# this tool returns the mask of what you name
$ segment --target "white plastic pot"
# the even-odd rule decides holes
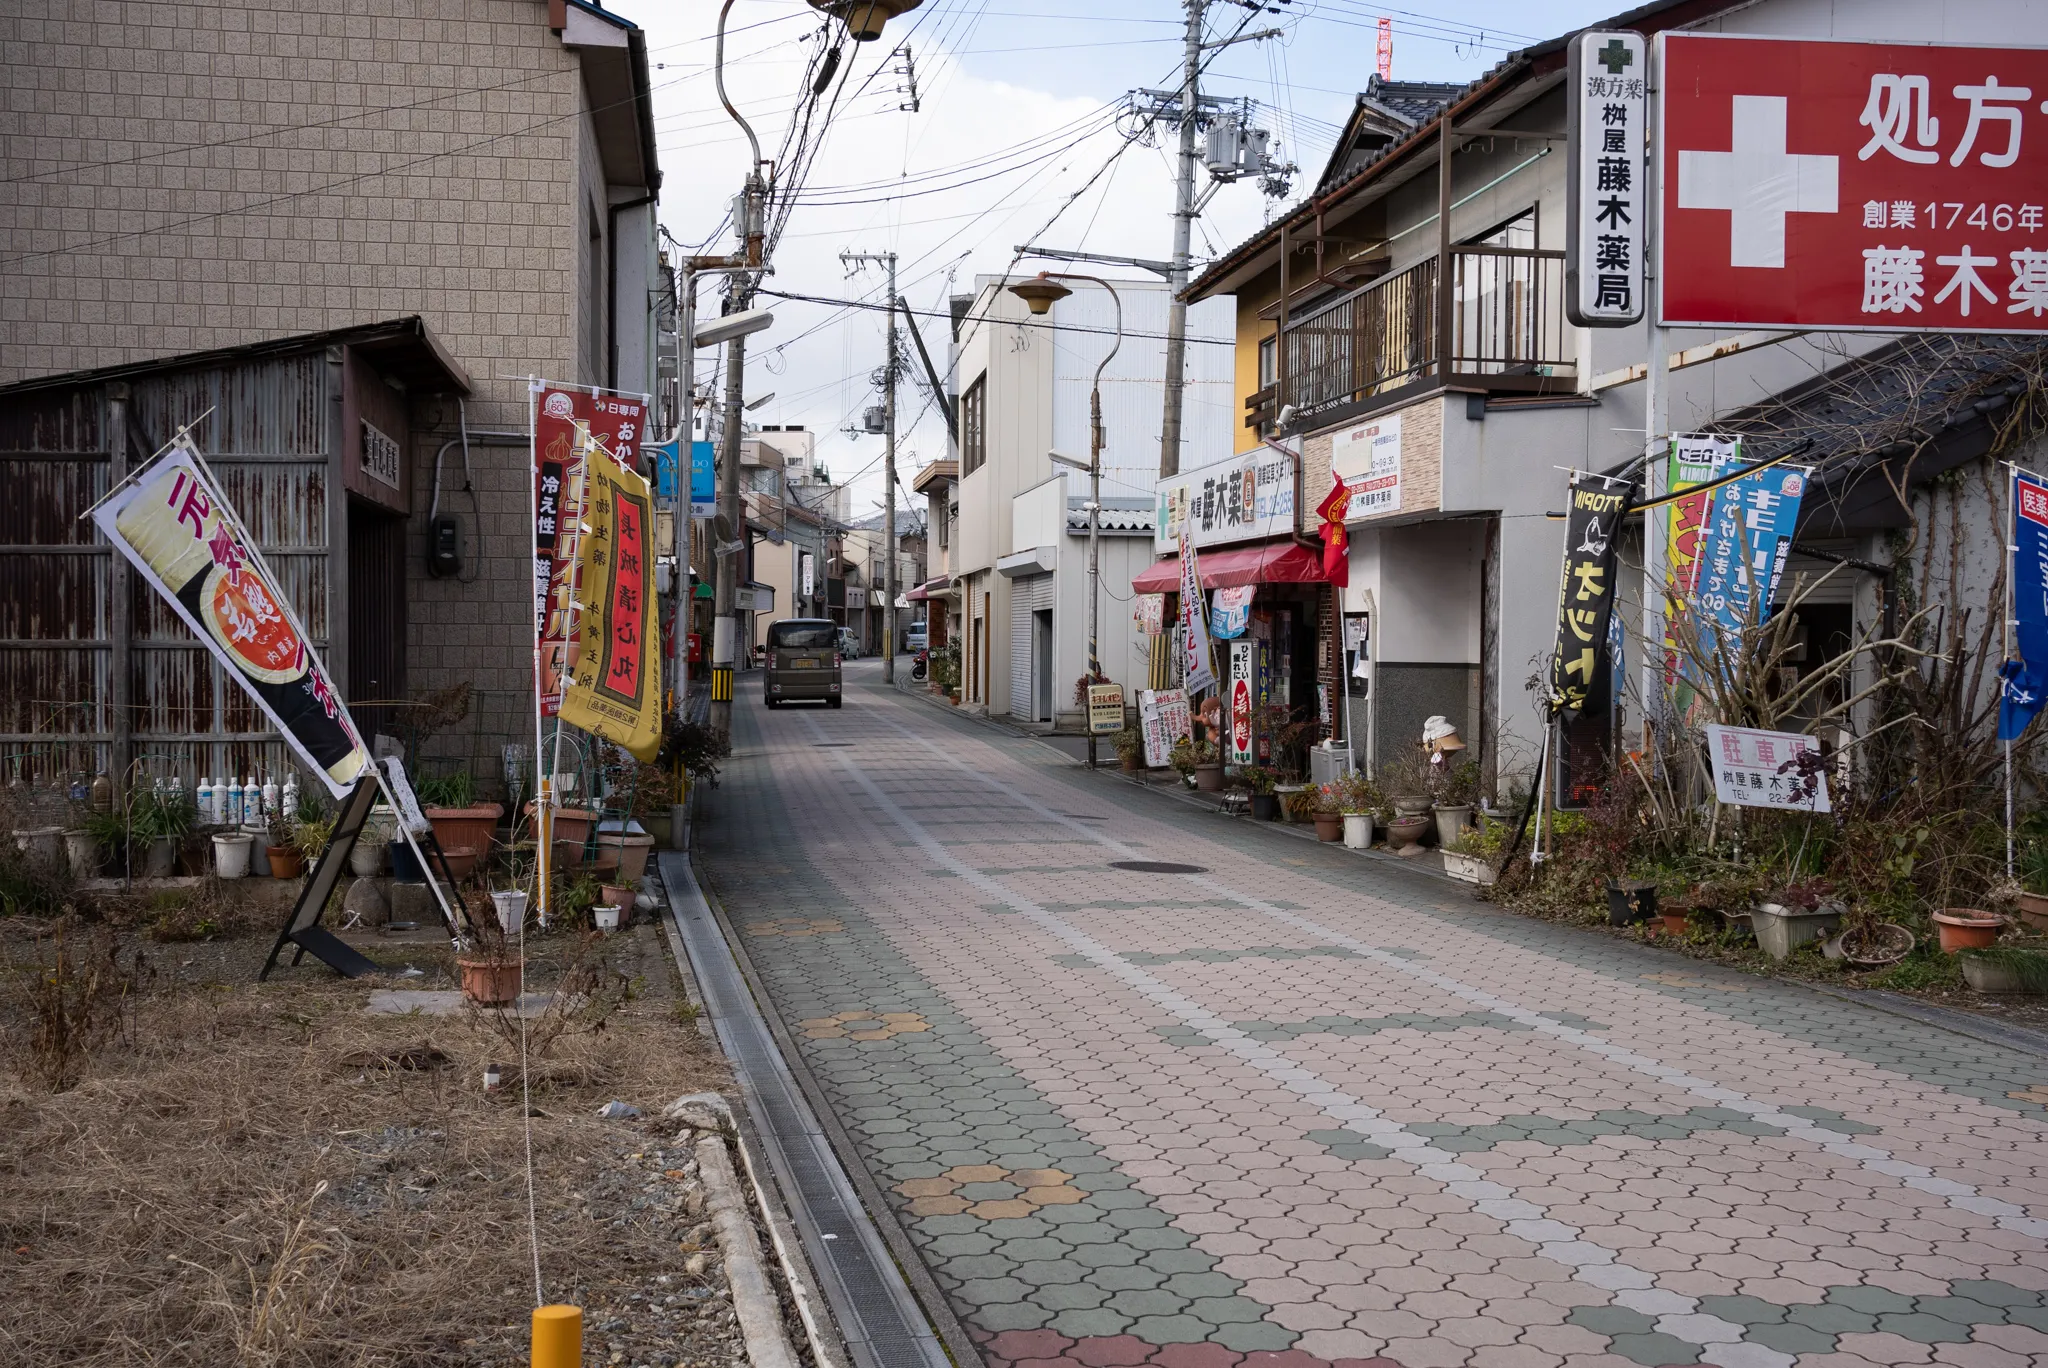
[[[95,877],[99,874],[102,862],[102,853],[97,842],[88,830],[70,830],[63,833],[63,840],[68,863],[75,877],[83,879]]]
[[[1343,843],[1347,848],[1361,850],[1369,848],[1372,840],[1373,826],[1373,817],[1369,814],[1344,814],[1344,825]]]
[[[260,824],[245,825],[240,830],[250,838],[249,868],[253,877],[272,877],[268,856],[268,827]]]
[[[528,902],[528,894],[522,890],[493,891],[491,895],[503,933],[509,937],[518,935],[523,924]]]
[[[617,906],[598,906],[593,909],[594,924],[598,931],[607,933],[615,931],[620,927],[621,911]]]
[[[215,834],[213,838],[217,875],[223,879],[241,879],[249,874],[252,839],[247,833],[237,832],[230,834]]]
[[[154,839],[149,846],[144,863],[143,878],[168,878],[175,871],[178,849],[177,843],[166,837]]]
[[[15,830],[14,835],[18,848],[25,854],[31,864],[54,868],[63,857],[62,829],[56,825]]]

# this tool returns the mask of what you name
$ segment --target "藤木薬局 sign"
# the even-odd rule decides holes
[[[1662,176],[1661,319],[1677,326],[1943,332],[2048,332],[2048,122],[2040,108],[2048,94],[2048,50],[1669,34],[1659,34],[1661,109],[1658,156]]]
[[[1294,470],[1292,461],[1269,448],[1161,478],[1156,484],[1155,548],[1160,554],[1176,548],[1183,523],[1188,528],[1190,543],[1196,547],[1287,537],[1294,529]]]

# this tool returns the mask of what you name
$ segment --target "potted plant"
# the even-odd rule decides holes
[[[1442,856],[1446,873],[1465,882],[1480,886],[1490,885],[1496,880],[1492,861],[1497,857],[1502,840],[1501,827],[1497,824],[1467,830],[1453,842],[1442,847]]]
[[[196,824],[196,807],[184,794],[150,793],[140,796],[136,803],[131,825],[132,839],[147,843],[147,854],[143,876],[151,878],[168,877],[174,873],[179,849]]]
[[[1222,786],[1222,769],[1217,746],[1212,741],[1181,738],[1175,745],[1170,756],[1170,762],[1196,790],[1206,792],[1218,792]]]
[[[317,861],[324,852],[332,837],[334,818],[323,811],[316,804],[309,809],[307,802],[302,799],[297,817],[290,825],[288,839],[292,854],[298,858],[302,869],[306,865]]]
[[[1478,792],[1479,772],[1476,761],[1469,758],[1445,759],[1430,768],[1436,771],[1433,792],[1433,802],[1439,843],[1447,845],[1459,839],[1469,825]]]
[[[1333,842],[1341,840],[1344,832],[1344,822],[1336,784],[1324,784],[1311,787],[1309,792],[1313,795],[1314,817],[1317,839],[1323,842]]]
[[[1115,746],[1122,769],[1127,773],[1135,773],[1143,769],[1145,752],[1143,731],[1136,723],[1128,722],[1115,736]]]
[[[1279,801],[1274,791],[1278,781],[1278,774],[1268,766],[1251,765],[1240,768],[1238,777],[1245,782],[1250,795],[1249,804],[1250,815],[1254,820],[1273,821],[1279,814]]]
[[[213,833],[212,840],[216,875],[223,880],[235,880],[247,877],[250,871],[250,852],[253,839],[249,832],[237,830]]]
[[[1999,933],[2008,923],[2006,918],[1995,913],[1974,908],[1950,907],[1932,913],[1931,919],[1936,925],[1940,947],[1943,952],[1953,954],[1964,950],[1983,949],[1993,946]]]
[[[452,773],[423,777],[416,786],[416,795],[443,851],[466,847],[485,853],[491,848],[497,823],[504,813],[501,804],[478,801],[474,779],[467,770],[457,770]]]
[[[1957,952],[1957,963],[1965,980],[1973,990],[1982,993],[2040,995],[2048,991],[2048,955],[2038,951],[1995,946],[1968,948]]]
[[[1364,850],[1372,844],[1374,815],[1384,804],[1376,785],[1362,774],[1354,771],[1343,776],[1335,785],[1343,827],[1343,841],[1347,848]]]
[[[1608,925],[1616,927],[1624,927],[1651,920],[1657,915],[1658,887],[1655,880],[1645,879],[1607,880],[1605,887],[1607,901]]]
[[[1777,960],[1786,959],[1800,946],[1826,937],[1840,927],[1846,911],[1844,905],[1833,897],[1833,883],[1823,878],[1795,879],[1781,886],[1774,899],[1760,904],[1752,912],[1751,921],[1760,947]]]
[[[2020,919],[2036,929],[2048,930],[2048,809],[2042,809],[2028,815],[2019,826],[2021,845],[2016,873],[2019,885],[2013,896]]]

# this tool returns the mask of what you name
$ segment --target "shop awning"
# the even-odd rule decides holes
[[[909,590],[903,597],[910,602],[924,601],[934,597],[947,597],[946,590],[949,583],[949,576],[941,575],[932,578],[920,585]]]
[[[1279,583],[1325,583],[1320,554],[1292,542],[1233,548],[1197,553],[1200,581],[1204,590]],[[1159,561],[1134,577],[1132,587],[1135,592],[1150,593],[1173,592],[1179,589],[1179,559],[1171,557]]]

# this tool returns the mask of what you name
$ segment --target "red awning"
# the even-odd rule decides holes
[[[904,597],[909,601],[926,601],[937,591],[945,588],[949,582],[949,576],[941,575],[932,578],[907,592]]]
[[[1276,583],[1326,583],[1320,554],[1291,542],[1197,553],[1200,581],[1204,590]],[[1179,570],[1177,557],[1157,562],[1133,578],[1133,591],[1148,593],[1173,592],[1179,589]]]

